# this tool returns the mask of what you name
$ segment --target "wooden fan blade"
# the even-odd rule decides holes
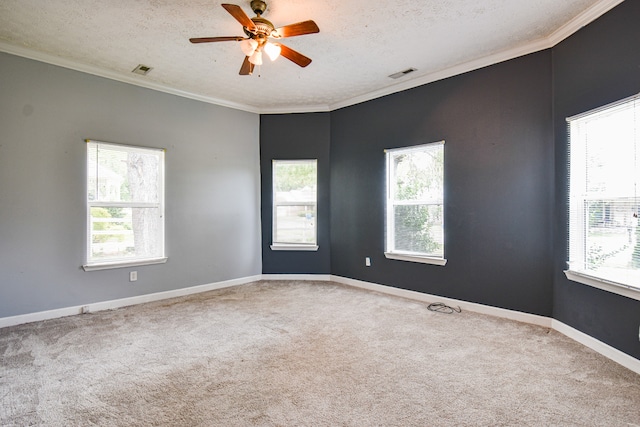
[[[312,61],[311,59],[292,49],[280,43],[281,50],[280,54],[291,61],[295,63],[301,67],[305,67],[309,65]]]
[[[227,37],[215,37],[195,38],[191,38],[188,40],[192,43],[203,43],[212,42],[233,41],[240,41],[245,39],[245,37],[235,36],[229,36]]]
[[[238,5],[230,4],[222,4],[221,6],[235,18],[238,22],[249,30],[253,31],[257,28],[254,23],[245,13]]]
[[[278,35],[274,37],[279,37],[283,38],[315,33],[319,33],[319,29],[316,23],[311,20],[301,22],[281,27],[276,29],[275,31]]]
[[[245,56],[245,58],[242,64],[239,74],[242,75],[251,75],[253,71],[255,65],[250,62],[249,61],[249,57]]]

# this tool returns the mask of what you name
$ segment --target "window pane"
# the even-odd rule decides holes
[[[317,180],[316,160],[313,161],[298,162],[290,161],[277,161],[273,163],[274,171],[274,180],[275,202],[288,202],[292,201],[301,202],[316,202]]]
[[[314,244],[316,240],[315,237],[315,226],[316,216],[315,205],[295,205],[291,206],[277,206],[275,222],[277,225],[274,237],[274,242],[279,243],[306,244]]]
[[[387,191],[386,252],[444,259],[444,221],[443,216],[444,180],[444,141],[399,149],[387,150]]]
[[[634,175],[636,170],[635,141],[635,128],[634,111],[631,107],[624,109],[617,109],[612,113],[599,115],[583,124],[581,131],[586,139],[586,163],[585,167],[586,185],[586,192],[590,194],[600,194],[605,196],[627,195],[634,194],[636,179]],[[625,152],[628,155],[620,155]]]
[[[163,246],[161,229],[162,225],[162,217],[159,208],[125,208],[103,207],[91,207],[90,212],[90,241],[89,262],[95,262],[128,259],[163,257]]]
[[[89,266],[107,262],[116,263],[120,261],[142,261],[164,257],[164,214],[163,210],[164,184],[164,150],[121,145],[87,140],[87,183],[88,209],[87,262]]]
[[[443,209],[442,205],[401,205],[394,207],[394,239],[394,251],[418,253],[442,257],[444,257]]]
[[[640,283],[640,251],[638,219],[634,217],[638,207],[632,199],[605,199],[586,201],[585,206],[587,214],[587,219],[585,235],[585,269],[614,281],[622,283]]]
[[[317,189],[317,160],[273,160],[273,243],[286,244],[307,244],[314,245],[317,241],[316,232],[317,228],[316,217]]]
[[[634,98],[570,120],[570,192],[569,257],[570,270],[617,283],[640,288],[640,175],[640,135],[638,130],[640,123],[640,105]]]
[[[146,149],[133,149],[106,144],[95,144],[90,147],[88,167],[88,194],[89,200],[96,200],[108,202],[135,202],[156,203],[160,200],[161,186],[161,151]]]
[[[438,201],[442,200],[443,188],[443,167],[444,153],[442,145],[438,144],[433,146],[423,148],[419,151],[412,151],[397,153],[392,156],[392,164],[394,186],[392,187],[393,195],[393,199],[397,201]]]

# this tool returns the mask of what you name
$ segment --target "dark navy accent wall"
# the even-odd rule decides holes
[[[551,118],[551,52],[544,51],[357,105],[331,112],[331,272],[336,275],[550,317],[552,308],[552,274],[551,270],[553,193],[553,148]],[[385,171],[384,149],[421,144],[445,139],[445,255],[448,261],[446,267],[386,259],[384,255]],[[372,267],[365,267],[365,256],[371,257]]]
[[[640,324],[640,302],[632,299],[570,281],[564,276],[563,271],[566,267],[567,251],[567,152],[568,148],[566,118],[579,113],[640,93],[640,0],[626,1],[553,48],[553,76],[556,180],[556,202],[554,284],[554,303],[553,314],[555,318],[628,354],[640,359],[640,343],[638,339],[638,328]]]
[[[261,201],[263,274],[330,274],[330,249],[329,194],[330,168],[329,159],[330,137],[330,113],[313,113],[311,114],[295,114],[261,115],[260,123]],[[318,177],[318,251],[272,251],[270,247],[272,240],[272,159],[282,160],[301,159],[317,159]]]
[[[640,322],[640,301],[567,280],[564,275],[567,253],[567,117],[640,93],[640,1],[625,1],[553,48],[423,86],[328,113],[261,117],[262,175],[263,273],[324,273],[552,317],[640,360],[638,329]],[[384,204],[385,172],[384,149],[428,143],[445,139],[445,216],[447,265],[443,267],[386,259],[384,255]],[[318,219],[330,223],[330,251],[319,255],[268,252],[270,240],[270,164],[264,162],[273,154],[309,157],[316,152],[330,156],[330,199],[319,202],[330,207],[330,217]],[[326,197],[329,183],[325,174],[320,184]],[[327,236],[328,224],[321,232],[321,251]],[[371,257],[372,267],[365,267],[364,257]]]

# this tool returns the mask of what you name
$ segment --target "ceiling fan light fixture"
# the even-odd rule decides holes
[[[267,7],[265,0],[250,0],[251,8],[257,15],[251,19],[241,7],[235,4],[224,3],[220,5],[242,26],[245,36],[226,36],[190,38],[189,41],[194,44],[233,41],[240,42],[241,49],[245,56],[238,75],[251,75],[255,65],[261,66],[263,62],[262,53],[263,49],[272,61],[282,56],[301,67],[306,67],[311,63],[311,59],[281,43],[269,43],[269,38],[279,39],[316,33],[320,31],[316,23],[312,19],[276,28],[270,21],[261,17]]]
[[[264,47],[264,50],[268,57],[269,57],[271,61],[273,61],[278,58],[281,52],[281,48],[279,45],[269,42],[267,42]]]
[[[252,39],[246,39],[242,41],[241,40],[240,46],[243,53],[247,56],[252,56],[258,46],[258,42],[256,40]]]
[[[249,58],[249,62],[255,65],[262,65],[263,61],[262,60],[262,54],[261,50],[256,50]]]

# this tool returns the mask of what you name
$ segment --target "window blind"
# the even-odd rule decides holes
[[[569,270],[609,282],[640,289],[640,101],[640,94],[568,119],[570,136],[569,195]]]

